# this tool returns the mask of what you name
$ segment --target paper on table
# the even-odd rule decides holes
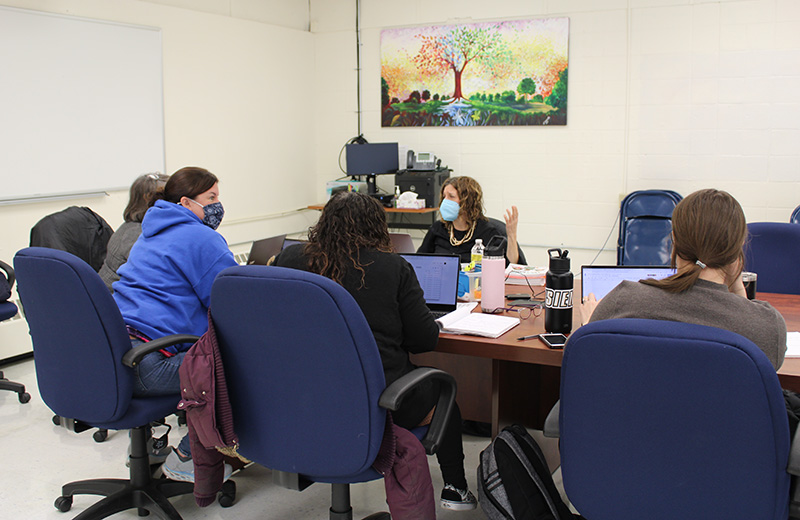
[[[793,357],[800,357],[800,332],[787,332],[787,349],[785,355],[786,358]]]
[[[460,303],[458,309],[436,320],[440,330],[447,333],[476,335],[485,337],[496,338],[520,323],[518,318],[505,316],[501,316],[470,312],[477,305],[476,301],[462,306]]]

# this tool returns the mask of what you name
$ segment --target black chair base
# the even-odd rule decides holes
[[[89,494],[102,495],[106,497],[76,516],[74,520],[89,520],[102,519],[119,512],[134,508],[152,513],[157,517],[166,520],[181,520],[181,516],[167,498],[193,492],[193,482],[180,482],[163,479],[159,480],[154,479],[143,487],[137,488],[128,480],[118,479],[96,479],[73,482],[62,486],[62,495],[55,500],[55,507],[63,512],[68,511],[72,506],[73,494]]]
[[[25,387],[23,384],[11,381],[5,378],[2,371],[0,371],[0,390],[7,390],[12,391],[17,393],[19,402],[23,404],[29,402],[31,398],[30,394],[25,391]]]
[[[62,495],[55,500],[55,507],[64,513],[72,507],[73,494],[101,495],[105,497],[78,515],[74,520],[99,520],[128,509],[137,508],[140,516],[144,516],[149,512],[164,520],[181,520],[181,516],[167,499],[175,496],[193,493],[193,483],[152,478],[147,451],[147,441],[150,434],[150,425],[133,428],[131,435],[130,479],[95,479],[72,482],[62,486]]]
[[[343,483],[331,484],[332,487],[331,494],[332,499],[329,514],[329,520],[352,520],[353,516],[350,499],[350,493],[349,484]],[[377,512],[366,517],[362,520],[391,520],[390,514],[386,512]]]

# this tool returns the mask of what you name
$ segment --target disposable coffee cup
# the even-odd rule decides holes
[[[742,279],[743,283],[746,293],[748,299],[753,300],[755,299],[756,295],[757,277],[757,273],[753,272],[742,272]]]

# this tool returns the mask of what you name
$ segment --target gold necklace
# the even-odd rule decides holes
[[[469,241],[472,237],[476,226],[476,222],[473,222],[470,228],[461,240],[456,240],[454,234],[454,225],[450,225],[450,244],[455,247],[456,247],[464,243]]]

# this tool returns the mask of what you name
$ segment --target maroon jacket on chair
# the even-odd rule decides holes
[[[181,399],[178,408],[186,411],[186,416],[195,474],[194,493],[196,503],[202,508],[215,502],[217,492],[221,489],[224,476],[224,455],[237,456],[238,440],[233,428],[232,412],[226,383],[213,322],[209,313],[209,329],[189,350],[185,356],[179,370],[181,385]]]

